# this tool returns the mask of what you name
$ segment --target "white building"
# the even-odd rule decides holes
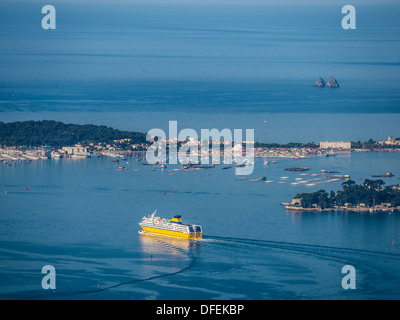
[[[351,142],[346,142],[342,141],[338,142],[330,142],[326,141],[324,142],[320,142],[320,148],[323,149],[351,149]]]
[[[387,141],[379,141],[379,144],[390,145],[400,145],[400,140],[395,140],[393,136],[388,136],[388,137]]]
[[[68,155],[86,155],[89,153],[87,148],[82,146],[78,147],[74,146],[76,147],[64,147],[62,148],[62,152]]]

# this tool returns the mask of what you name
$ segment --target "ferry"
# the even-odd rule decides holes
[[[149,234],[154,235],[185,239],[202,239],[202,229],[200,225],[186,224],[182,223],[181,215],[176,215],[171,219],[160,218],[160,217],[156,215],[157,210],[149,217],[143,217],[141,222],[139,224],[142,229],[139,233]]]

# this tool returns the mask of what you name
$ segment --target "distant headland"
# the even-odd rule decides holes
[[[33,160],[53,158],[82,158],[102,156],[108,156],[115,157],[146,152],[152,143],[146,140],[146,133],[123,131],[102,125],[84,124],[66,124],[58,121],[48,120],[40,120],[42,121],[0,122],[0,161],[16,161],[29,159]],[[375,141],[371,138],[367,141],[330,142],[310,143],[293,142],[283,144],[271,142],[267,143],[254,142],[254,158],[283,158],[304,159],[316,155],[331,157],[338,153],[370,151],[400,151],[400,137],[389,136],[386,141]],[[304,171],[310,169],[306,167],[290,167],[286,171]],[[227,141],[223,139],[218,141],[222,156]],[[183,139],[177,139],[178,148],[187,143],[194,143]],[[167,148],[169,148],[170,139],[163,139]],[[209,141],[210,151],[214,142]]]
[[[124,131],[101,125],[86,124],[82,125],[76,124],[67,124],[59,121],[49,120],[42,120],[38,121],[21,121],[5,123],[0,121],[0,145],[7,146],[38,147],[46,145],[59,148],[65,146],[79,144],[111,144],[117,140],[124,140],[128,141],[132,144],[139,144],[146,143],[146,134],[139,132]]]

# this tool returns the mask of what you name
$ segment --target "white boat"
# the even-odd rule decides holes
[[[59,152],[53,151],[51,153],[51,158],[54,159],[59,159],[61,158],[61,154]]]
[[[162,169],[167,168],[167,165],[166,167],[163,163],[162,165],[154,166],[152,167],[154,168],[158,169],[156,168]]]
[[[75,159],[86,159],[88,156],[85,154],[74,154],[70,156],[72,157],[70,158]]]

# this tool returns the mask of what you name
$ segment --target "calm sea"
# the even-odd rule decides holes
[[[0,298],[7,299],[215,299],[400,299],[400,215],[396,213],[289,213],[279,204],[289,200],[298,193],[320,190],[339,190],[341,181],[326,183],[330,176],[319,173],[321,169],[336,170],[360,183],[374,173],[391,171],[397,176],[385,179],[387,185],[398,183],[400,153],[356,153],[299,160],[282,158],[275,164],[264,165],[262,160],[256,162],[254,173],[245,180],[239,180],[232,169],[223,170],[221,165],[216,168],[193,172],[176,171],[177,165],[151,171],[152,167],[139,165],[139,161],[130,158],[122,164],[128,169],[120,172],[110,158],[79,160],[51,160],[0,167],[0,227]],[[185,222],[202,224],[205,240],[196,242],[162,239],[140,235],[138,223],[143,216],[151,214],[157,209],[160,216],[168,218],[181,213]],[[56,269],[57,289],[46,291],[41,288],[41,267],[52,264]],[[341,270],[344,265],[353,265],[356,270],[356,289],[345,291],[341,285],[342,275]],[[287,167],[300,165],[311,167],[306,173],[283,171]],[[248,181],[263,175],[274,182],[269,184]],[[317,184],[310,187],[301,184],[294,186],[299,180]]]
[[[219,168],[192,173],[175,171],[151,171],[129,158],[125,171],[118,172],[109,158],[80,161],[44,161],[0,167],[0,298],[87,299],[286,299],[308,298],[345,299],[399,298],[400,223],[399,214],[289,213],[278,203],[290,200],[297,192],[340,189],[340,183],[325,184],[320,169],[333,169],[349,175],[359,182],[375,173],[393,172],[396,176],[386,184],[398,183],[399,153],[354,153],[348,155],[300,160],[279,160],[277,164],[265,167],[258,161],[252,177],[266,176],[275,183],[268,184],[237,180],[232,171]],[[340,5],[154,5],[114,3],[56,2],[57,30],[42,30],[41,2],[0,1],[0,121],[53,119],[69,123],[92,123],[145,132],[153,128],[167,129],[169,120],[178,120],[178,128],[255,129],[255,140],[265,142],[317,142],[327,140],[386,140],[388,136],[400,137],[400,60],[400,6],[357,5],[357,30],[342,30]],[[137,222],[156,209],[167,218],[179,212],[187,222],[202,224],[205,236],[203,241],[192,243],[140,237]],[[57,289],[51,292],[41,289],[41,268],[49,263],[57,270]],[[357,269],[357,290],[343,290],[341,268],[349,263]],[[339,89],[317,88],[312,86],[319,76],[326,80],[334,75],[340,85]],[[287,172],[283,168],[299,164],[312,167],[313,177]],[[310,188],[289,184],[301,177],[319,183]]]
[[[160,5],[61,2],[56,5],[57,30],[42,30],[41,25],[41,3],[2,1],[0,7],[0,121],[51,119],[74,123],[104,124],[118,128],[145,132],[152,128],[168,128],[168,120],[178,120],[179,128],[254,128],[257,140],[283,142],[317,142],[323,140],[386,140],[387,136],[399,136],[400,86],[399,72],[400,34],[400,6],[387,6],[357,5],[357,30],[343,30],[341,26],[341,5],[329,5]],[[332,74],[340,84],[340,89],[316,88],[312,86],[319,76],[327,80]]]

